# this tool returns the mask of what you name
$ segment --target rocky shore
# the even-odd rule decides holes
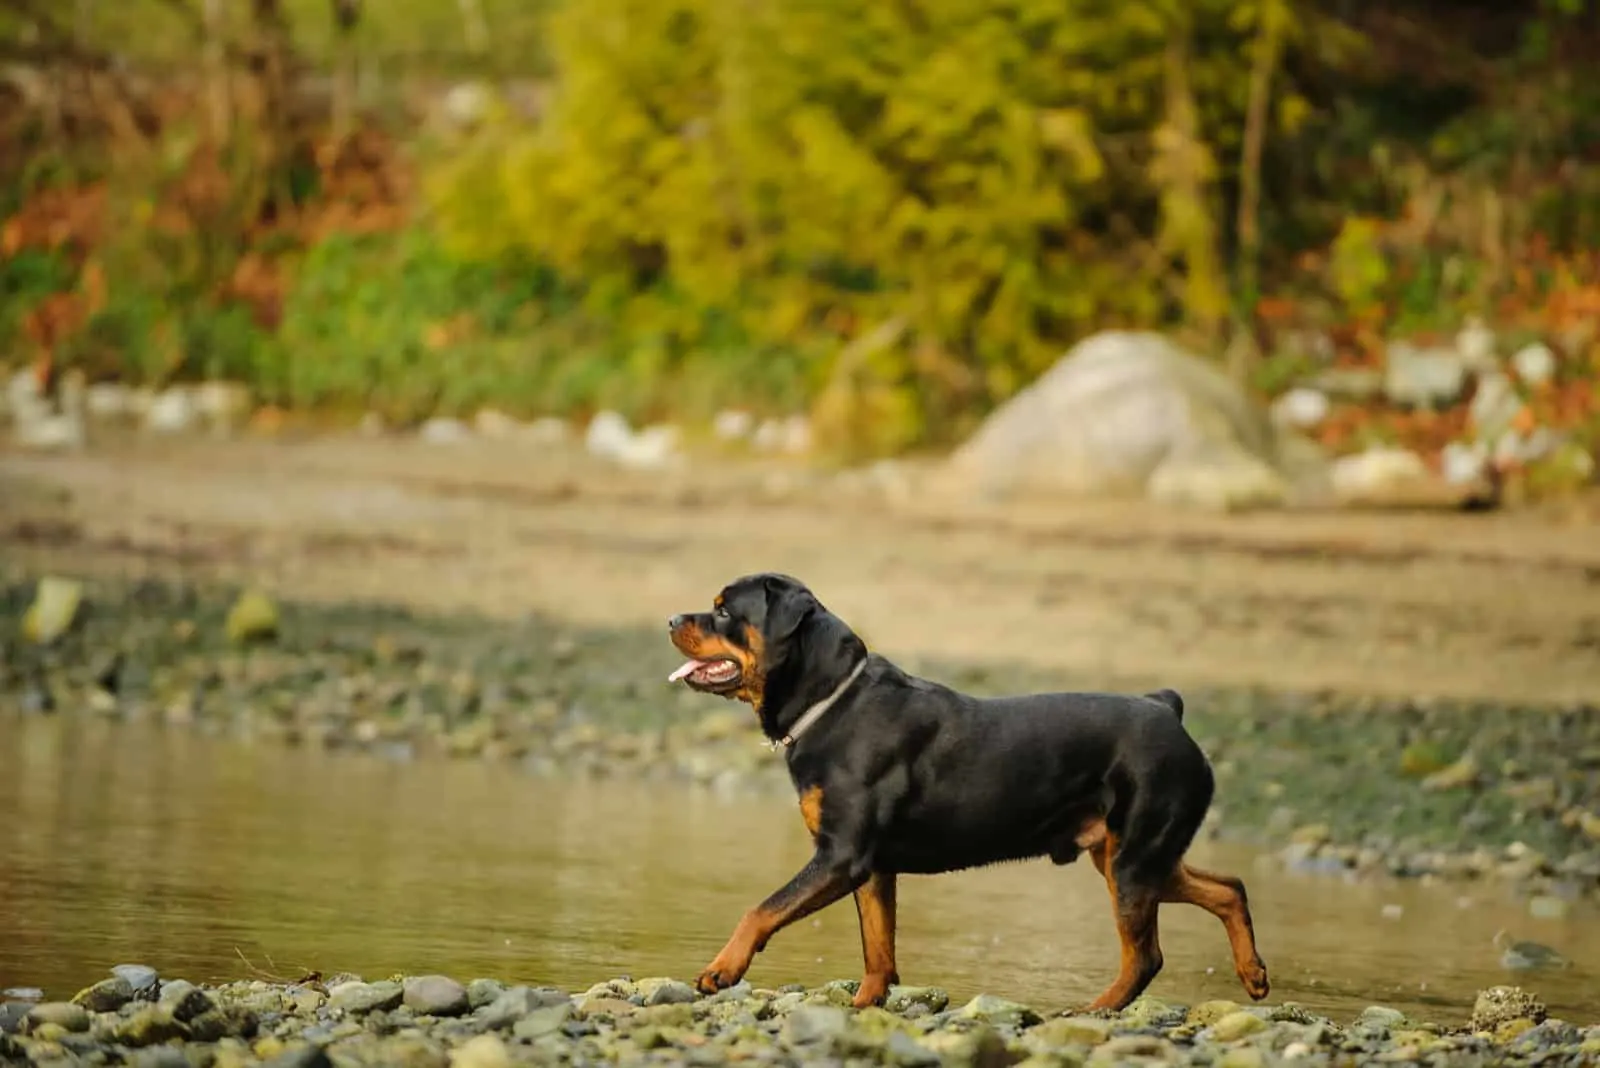
[[[150,721],[245,740],[365,752],[400,761],[431,758],[509,762],[532,774],[689,780],[722,792],[789,789],[777,757],[759,742],[746,710],[665,684],[674,656],[662,633],[642,629],[583,630],[531,616],[516,622],[422,615],[390,606],[279,604],[263,593],[144,580],[80,582],[13,573],[0,584],[0,715],[76,715]],[[1313,872],[1508,880],[1543,917],[1600,887],[1600,720],[1588,707],[1519,707],[1424,700],[1376,701],[1334,695],[1188,689],[1186,722],[1214,759],[1220,790],[1207,833],[1276,848],[1287,865]],[[1079,678],[1004,665],[905,664],[974,693],[1114,685],[1114,680]]]
[[[0,1064],[126,1064],[142,1068],[237,1068],[256,1064],[287,1068],[497,1068],[521,1064],[839,1064],[925,1066],[1215,1065],[1221,1068],[1254,1068],[1287,1060],[1307,1065],[1394,1063],[1549,1066],[1591,1064],[1600,1058],[1600,1030],[1550,1018],[1538,997],[1514,986],[1481,991],[1469,1021],[1453,1026],[1412,1019],[1397,1010],[1373,1005],[1349,1021],[1328,1020],[1291,1003],[1247,1007],[1221,1000],[1187,1007],[1142,997],[1122,1013],[1067,1013],[1051,1016],[1026,1005],[983,994],[959,1006],[937,987],[894,987],[883,1009],[851,1010],[854,981],[837,981],[818,988],[756,989],[745,983],[707,998],[675,979],[610,979],[581,992],[434,975],[366,981],[353,975],[198,985],[137,965],[118,965],[111,976],[62,1001],[47,1001],[42,991],[9,991],[0,1007]]]

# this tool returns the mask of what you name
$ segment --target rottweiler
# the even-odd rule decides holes
[[[857,1008],[881,1003],[898,979],[895,950],[896,880],[900,874],[934,874],[1041,856],[1064,866],[1086,851],[1109,888],[1121,949],[1120,972],[1090,1008],[1120,1010],[1145,990],[1163,967],[1156,916],[1161,903],[1187,902],[1214,914],[1225,926],[1237,974],[1252,1000],[1269,994],[1267,970],[1257,951],[1245,887],[1236,877],[1198,870],[1183,861],[1214,796],[1211,764],[1183,726],[1183,699],[1171,689],[1145,695],[1050,693],[980,699],[908,673],[874,652],[797,578],[773,572],[737,578],[715,597],[711,611],[672,616],[670,640],[689,660],[669,677],[695,690],[750,703],[770,744],[782,748],[815,853],[797,875],[742,917],[728,942],[697,978],[697,989],[708,994],[739,982],[774,933],[852,893],[859,919],[865,973],[854,999]]]

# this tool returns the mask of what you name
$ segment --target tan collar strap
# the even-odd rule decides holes
[[[787,748],[792,747],[796,740],[830,709],[856,680],[866,667],[869,658],[863,658],[841,684],[829,695],[806,710],[789,731],[778,741],[769,743],[771,748],[776,749],[780,746]]]

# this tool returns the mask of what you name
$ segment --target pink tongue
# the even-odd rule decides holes
[[[668,677],[668,682],[675,682],[684,678],[701,667],[706,666],[707,662],[690,659]]]

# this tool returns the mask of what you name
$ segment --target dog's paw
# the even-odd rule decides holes
[[[890,987],[899,983],[898,975],[890,974],[869,974],[864,976],[852,1001],[853,1007],[860,1009],[883,1005]]]
[[[1258,957],[1251,965],[1240,970],[1239,976],[1248,995],[1255,1001],[1259,1001],[1267,997],[1270,992],[1270,984],[1266,967]]]
[[[714,962],[696,978],[695,987],[701,994],[710,995],[733,986],[742,978],[742,971]]]

